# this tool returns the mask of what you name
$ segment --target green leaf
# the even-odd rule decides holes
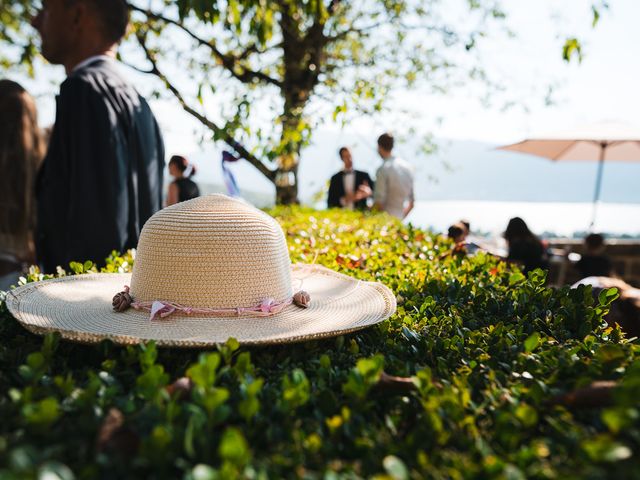
[[[283,376],[282,383],[283,392],[282,393],[282,397],[287,409],[294,409],[307,403],[310,397],[310,383],[305,374],[301,369],[294,369],[289,377],[289,375]]]
[[[223,405],[228,399],[230,395],[229,391],[225,388],[217,388],[213,387],[206,390],[204,396],[201,400],[202,404],[210,415],[219,407]]]
[[[69,264],[70,269],[76,274],[80,274],[84,273],[84,267],[82,263],[72,261]]]
[[[614,362],[622,360],[627,357],[626,356],[625,352],[621,346],[614,344],[605,344],[601,345],[597,352],[597,357],[604,363]]]
[[[610,408],[603,411],[601,417],[604,422],[612,433],[616,434],[630,426],[640,417],[638,410],[634,408],[622,408],[619,407],[615,408]]]
[[[191,476],[189,480],[219,480],[220,476],[217,471],[208,465],[202,464],[197,464],[191,472]]]
[[[608,306],[620,296],[617,288],[607,288],[609,289],[604,289],[600,291],[598,298],[600,305],[605,307]]]
[[[60,406],[58,400],[52,397],[48,397],[38,402],[26,404],[22,409],[22,414],[28,424],[44,427],[48,427],[56,421],[60,417],[61,413]]]
[[[233,427],[228,427],[225,431],[222,437],[218,450],[219,455],[223,460],[227,460],[236,465],[244,465],[250,460],[250,453],[248,445],[241,431]]]
[[[592,5],[592,11],[593,17],[592,24],[592,28],[595,28],[598,23],[600,18],[600,14],[598,8],[594,5]]]
[[[40,466],[38,470],[38,480],[73,480],[76,478],[74,475],[72,470],[67,466],[59,462],[53,461],[48,461]]]
[[[532,407],[522,402],[515,410],[515,415],[522,423],[527,428],[535,426],[538,422],[538,414],[536,410]]]
[[[154,341],[139,345],[139,349],[138,358],[141,368],[145,370],[150,367],[154,364],[157,358],[157,348]]]
[[[562,55],[564,60],[569,63],[573,57],[577,55],[578,62],[582,62],[582,54],[581,45],[576,38],[570,38],[566,40],[566,41],[563,47]]]
[[[168,384],[169,376],[164,372],[164,368],[160,365],[154,365],[150,367],[141,375],[136,380],[136,385],[139,393],[146,399],[153,399],[164,392],[160,391]]]
[[[540,343],[540,334],[537,332],[535,332],[529,336],[524,342],[524,344],[525,352],[528,353],[532,352],[537,348]]]
[[[631,457],[632,451],[630,448],[620,442],[614,440],[607,435],[600,435],[590,439],[586,440],[582,442],[582,447],[592,460],[600,462],[616,462],[621,460],[625,460]]]
[[[203,388],[214,385],[216,377],[217,370],[221,362],[220,354],[216,352],[203,354],[199,358],[198,363],[193,365],[187,370],[186,375],[198,386]]]
[[[343,391],[346,395],[354,397],[358,399],[363,399],[367,394],[369,390],[379,379],[384,367],[384,358],[381,354],[373,357],[358,360],[355,367],[350,373],[347,381],[343,386]]]
[[[242,377],[248,374],[252,374],[254,369],[251,360],[251,356],[249,352],[241,352],[237,357],[233,369],[238,377]]]
[[[329,369],[331,366],[331,360],[329,356],[325,354],[322,354],[319,361],[320,362],[320,366],[325,369]]]
[[[234,352],[238,350],[240,346],[239,342],[234,338],[229,338],[225,344],[219,347],[220,353],[221,354],[225,364],[229,365]]]
[[[162,450],[166,449],[166,447],[170,445],[172,437],[170,432],[165,426],[161,425],[156,425],[153,429],[151,433],[151,441],[155,449]]]
[[[387,473],[395,480],[407,480],[409,477],[409,473],[407,468],[403,462],[397,457],[392,455],[388,455],[383,460],[383,465]]]

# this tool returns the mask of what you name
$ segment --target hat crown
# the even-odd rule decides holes
[[[195,308],[240,308],[258,305],[267,298],[282,302],[292,296],[289,255],[284,235],[280,226],[272,217],[250,205],[224,195],[217,194],[204,196],[168,207],[154,214],[144,225],[138,244],[131,282],[131,294],[138,301],[168,301]]]

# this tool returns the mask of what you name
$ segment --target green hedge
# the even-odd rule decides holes
[[[337,338],[287,346],[243,348],[232,341],[217,349],[194,351],[156,349],[154,345],[124,348],[105,342],[96,346],[83,346],[27,333],[0,305],[0,478],[217,478],[506,478],[633,478],[640,469],[640,413],[640,347],[601,320],[616,293],[606,290],[595,305],[588,288],[554,290],[544,286],[544,275],[538,271],[525,278],[518,270],[482,254],[469,258],[453,253],[449,242],[382,216],[361,216],[354,213],[280,209],[273,211],[287,234],[293,262],[316,262],[363,279],[383,281],[398,294],[398,314],[378,326]],[[579,389],[599,380],[615,380],[614,389],[596,389],[586,395]],[[112,257],[106,270],[130,270],[132,258]],[[378,381],[383,373],[412,379],[396,385]],[[72,270],[79,274],[93,267],[74,263]],[[29,280],[41,278],[34,270]]]

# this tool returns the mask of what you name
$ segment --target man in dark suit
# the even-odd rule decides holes
[[[367,200],[373,193],[374,183],[368,174],[363,171],[354,170],[351,152],[346,146],[339,149],[339,154],[344,164],[344,169],[333,176],[330,181],[330,185],[328,195],[328,208],[340,208],[357,209],[362,210],[367,209]]]
[[[148,218],[161,208],[164,159],[164,146],[159,127],[146,101],[119,72],[115,52],[118,43],[125,34],[129,17],[126,0],[44,0],[41,10],[32,22],[42,38],[41,53],[50,63],[64,65],[67,75],[57,98],[56,118],[47,154],[37,180],[38,222],[36,240],[38,258],[46,272],[53,272],[58,265],[66,267],[70,261],[93,261],[101,265],[112,250],[123,251],[136,246],[141,228]]]

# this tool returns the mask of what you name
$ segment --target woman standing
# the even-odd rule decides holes
[[[168,206],[200,196],[198,185],[190,179],[196,172],[195,167],[188,162],[184,156],[173,155],[169,162],[169,172],[175,179],[169,186],[166,205]]]
[[[34,100],[18,83],[4,79],[0,81],[0,290],[5,290],[15,283],[27,265],[35,262],[35,252],[33,235],[35,224],[35,183],[36,173],[45,154],[45,145],[42,133],[37,124],[37,113]]]

